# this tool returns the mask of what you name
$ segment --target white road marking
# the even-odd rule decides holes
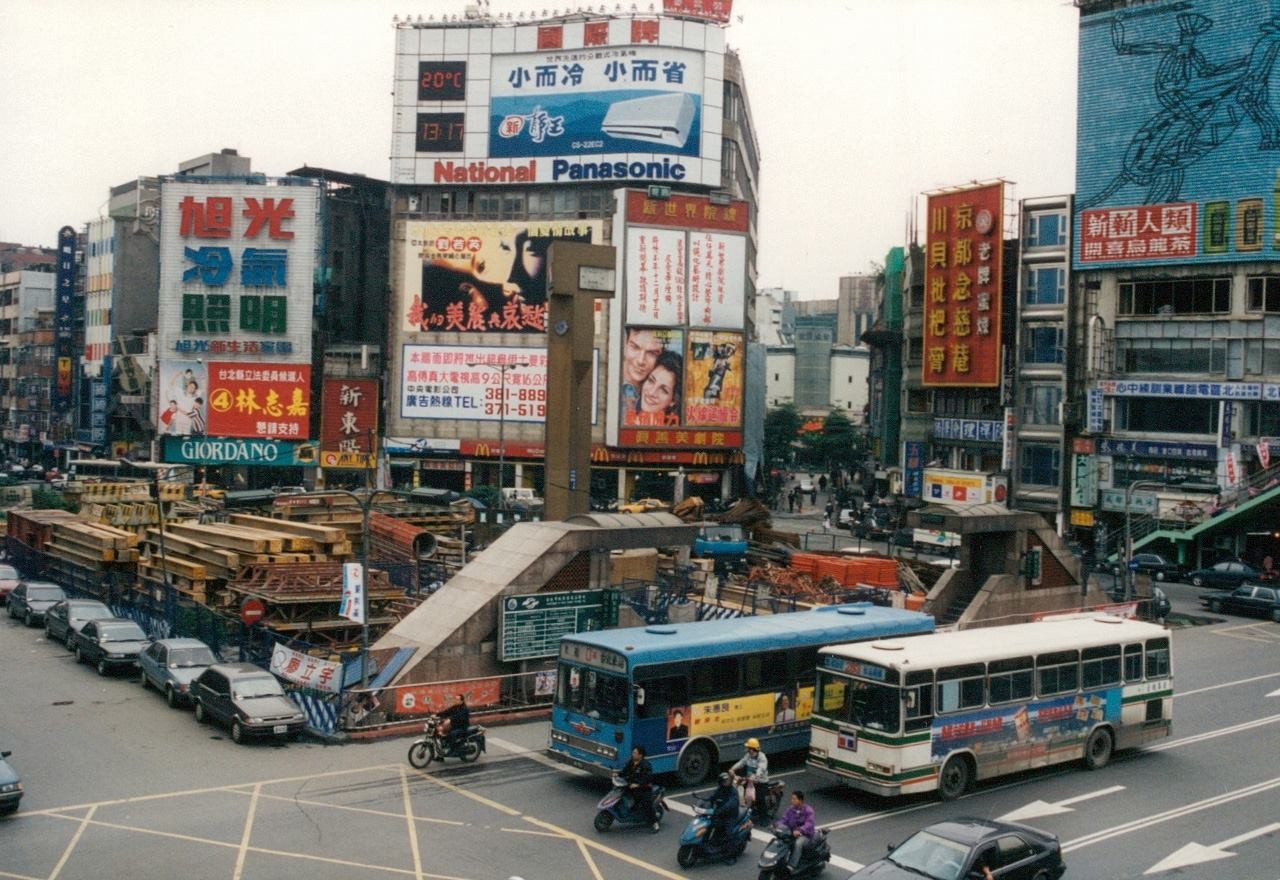
[[[1051,803],[1039,800],[999,817],[999,821],[1016,822],[1023,822],[1030,819],[1072,812],[1071,805],[1077,803],[1125,790],[1125,786],[1116,785],[1107,788]]]
[[[1176,692],[1174,696],[1175,701],[1179,698],[1190,696],[1223,688],[1236,686],[1270,678],[1280,677],[1280,672],[1275,673],[1264,674],[1243,679],[1220,683],[1196,689]],[[1268,696],[1275,695],[1270,693]]]
[[[1213,845],[1205,846],[1192,842],[1182,847],[1144,872],[1147,875],[1177,869],[1191,865],[1234,857],[1236,853],[1227,851],[1233,847],[1252,839],[1272,833],[1280,829],[1280,822],[1270,824]]]

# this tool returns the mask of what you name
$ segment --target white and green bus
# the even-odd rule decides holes
[[[976,781],[1079,758],[1092,770],[1106,765],[1115,749],[1133,747],[1171,734],[1173,689],[1169,632],[1158,625],[1093,613],[1020,624],[828,647],[820,651],[808,764],[819,773],[860,789],[889,797],[936,790],[944,800],[958,798]]]

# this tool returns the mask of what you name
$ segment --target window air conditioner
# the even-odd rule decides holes
[[[695,113],[693,98],[686,94],[665,94],[619,102],[611,106],[601,125],[602,131],[613,138],[638,140],[680,147],[686,142]]]

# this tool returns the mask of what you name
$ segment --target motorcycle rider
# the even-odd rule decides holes
[[[793,872],[799,865],[804,847],[812,841],[815,831],[815,811],[805,801],[804,793],[798,789],[791,793],[791,803],[779,824],[792,832],[792,847],[788,865]]]
[[[467,731],[470,725],[470,715],[464,694],[460,693],[456,695],[456,703],[441,713],[441,718],[449,723],[449,729],[445,739],[450,751],[457,753],[461,746],[465,742]]]
[[[712,827],[707,839],[709,843],[719,833],[728,838],[738,818],[739,808],[739,798],[730,773],[723,772],[719,774],[717,787],[708,800],[709,805],[712,809],[711,817]]]
[[[731,767],[730,772],[734,777],[735,782],[743,784],[743,803],[749,809],[753,808],[757,795],[756,784],[765,785],[768,781],[768,758],[760,748],[759,740],[753,736],[745,742],[745,751],[742,757]]]
[[[659,823],[654,813],[652,801],[652,768],[646,757],[646,752],[643,746],[638,745],[633,748],[630,760],[624,766],[620,774],[627,784],[627,790],[624,796],[628,798],[629,808],[644,810],[643,814],[655,832],[659,830]]]

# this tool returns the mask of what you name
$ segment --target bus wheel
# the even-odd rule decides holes
[[[705,743],[694,743],[686,748],[681,756],[677,770],[677,775],[680,782],[685,785],[696,785],[704,780],[707,776],[711,766],[710,751]]]
[[[1090,734],[1085,744],[1084,762],[1086,767],[1091,770],[1101,769],[1108,764],[1113,750],[1113,741],[1111,731],[1104,727],[1098,727]]]
[[[955,800],[964,794],[972,782],[973,772],[970,760],[967,756],[959,755],[947,759],[939,775],[938,790],[940,798],[945,801]]]

